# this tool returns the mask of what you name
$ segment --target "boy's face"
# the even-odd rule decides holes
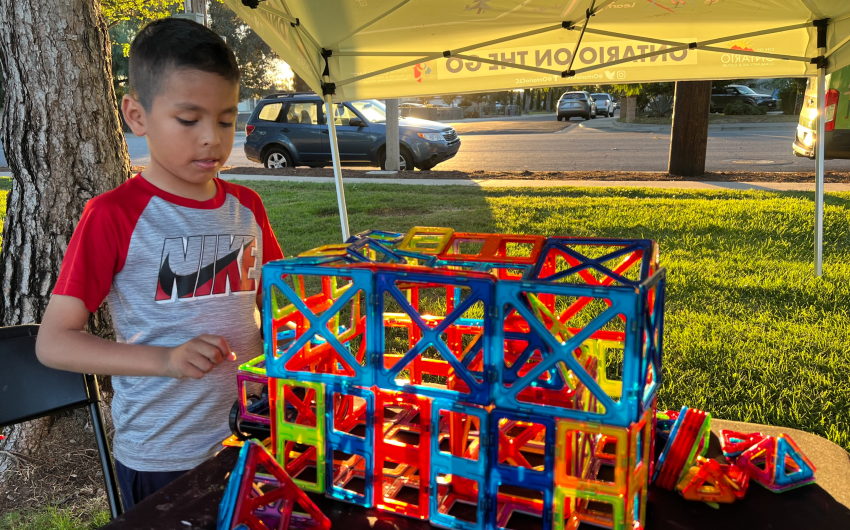
[[[193,69],[172,70],[164,81],[159,92],[153,99],[150,111],[145,111],[140,102],[127,94],[122,102],[122,109],[129,126],[137,136],[146,136],[150,151],[151,163],[148,169],[164,170],[170,175],[191,184],[205,184],[214,178],[229,156],[233,146],[237,114],[238,94],[238,85],[216,74]]]

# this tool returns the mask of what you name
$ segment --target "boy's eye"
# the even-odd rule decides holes
[[[231,127],[234,125],[233,122],[219,122],[220,126],[227,128]]]
[[[177,119],[180,124],[188,126],[194,125],[198,121],[196,120],[188,120],[182,119],[178,117]]]

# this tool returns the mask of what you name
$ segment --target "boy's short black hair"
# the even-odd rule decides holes
[[[163,82],[173,71],[183,69],[194,69],[217,74],[234,83],[238,83],[240,75],[234,54],[221,37],[207,27],[186,19],[172,18],[164,18],[149,23],[140,31],[131,44],[129,59],[129,82],[131,93],[139,100],[146,111],[150,111],[153,100],[159,92]]]

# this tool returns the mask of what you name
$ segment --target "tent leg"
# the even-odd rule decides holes
[[[816,146],[816,189],[815,204],[816,208],[815,231],[815,276],[819,278],[822,274],[823,248],[824,189],[825,130],[826,102],[826,90],[825,69],[819,67],[817,81],[817,96],[818,112]]]
[[[332,158],[336,190],[341,224],[343,242],[347,241],[350,235],[345,196],[339,155],[337,134],[335,129],[334,108],[331,95],[326,93],[325,98],[325,118],[328,124],[330,140],[330,146]]]

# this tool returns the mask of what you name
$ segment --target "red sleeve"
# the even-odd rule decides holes
[[[249,188],[226,181],[220,181],[225,188],[226,192],[236,197],[242,205],[251,210],[257,223],[261,229],[263,245],[262,252],[262,263],[264,264],[284,257],[282,250],[269,222],[264,206],[261,199],[257,193]]]
[[[117,188],[88,201],[67,248],[53,294],[71,296],[82,300],[89,311],[95,312],[109,293],[113,278],[123,268],[134,227],[149,199],[133,192],[132,179]]]
[[[258,219],[262,230],[263,238],[263,264],[275,260],[282,259],[284,256],[281,248],[268,219],[263,205],[260,201],[260,208],[262,216],[262,220]]]

